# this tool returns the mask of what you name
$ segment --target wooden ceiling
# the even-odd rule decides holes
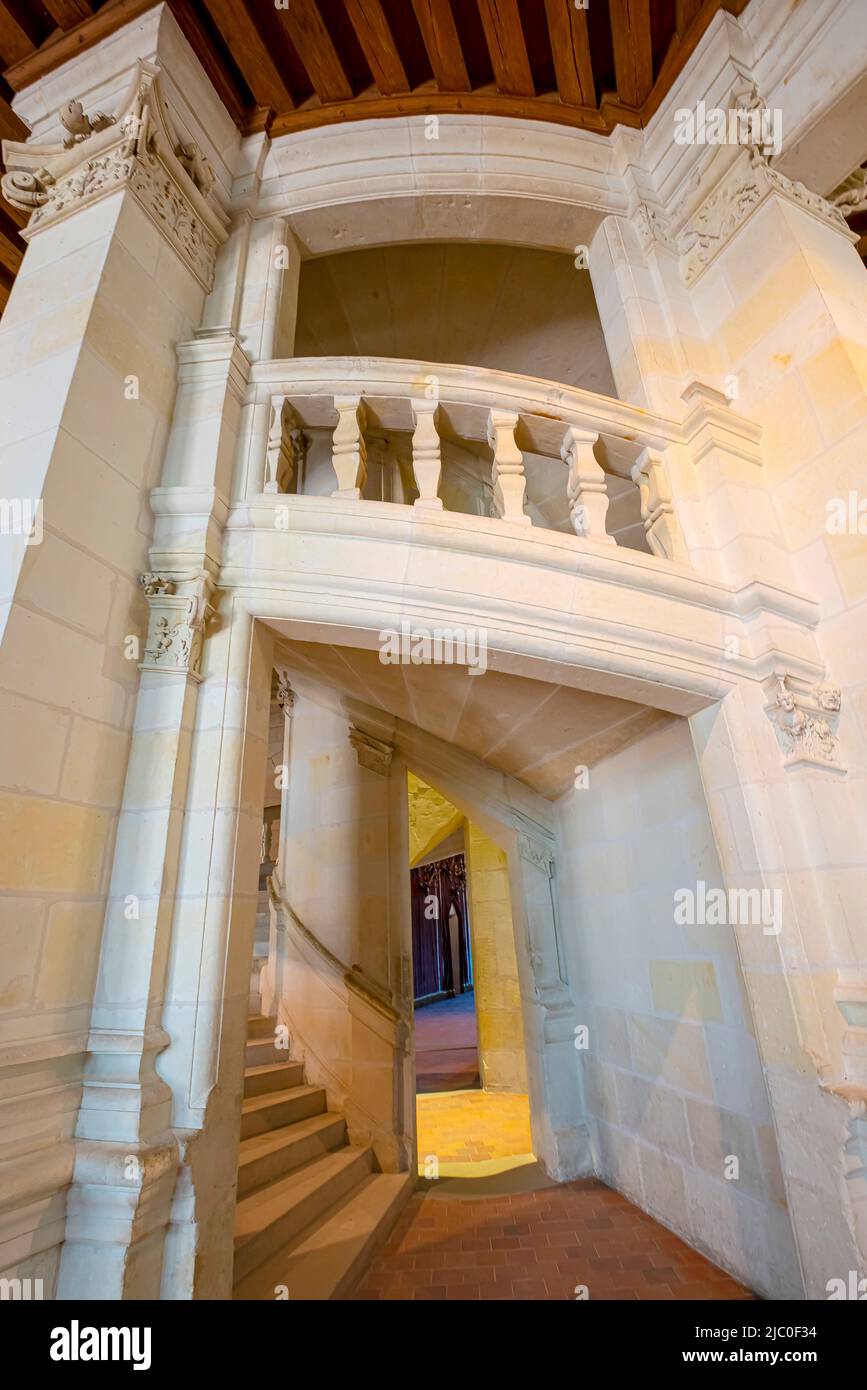
[[[605,133],[619,123],[640,127],[653,114],[717,10],[740,14],[748,0],[590,0],[585,9],[573,0],[166,0],[240,130],[268,129],[273,135],[367,117],[462,112],[548,120]],[[10,108],[11,96],[154,6],[152,0],[0,0],[0,137],[25,139],[26,129]],[[0,309],[24,249],[17,235],[21,215],[0,204]]]

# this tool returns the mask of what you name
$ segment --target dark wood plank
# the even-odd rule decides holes
[[[701,10],[703,0],[675,0],[675,30],[678,38],[682,37]]]
[[[35,51],[39,42],[39,33],[37,25],[20,0],[0,0],[0,54],[5,64],[12,64],[27,57]]]
[[[89,0],[41,0],[45,7],[61,30],[66,31],[85,21],[93,15],[93,6]]]
[[[0,313],[1,315],[6,306],[11,290],[14,277],[0,266]]]
[[[293,98],[276,63],[272,48],[263,38],[251,14],[241,0],[204,0],[205,5],[258,105],[278,111],[291,110],[294,105]]]
[[[410,83],[395,43],[388,20],[380,0],[344,0],[344,5],[381,95],[404,93],[410,91]]]
[[[353,96],[352,87],[333,41],[314,0],[290,0],[289,8],[278,10],[278,17],[288,32],[294,46],[310,77],[314,90],[323,103],[349,101]]]
[[[245,123],[250,99],[239,88],[238,81],[229,68],[223,56],[218,50],[208,30],[195,0],[169,0],[169,5],[181,29],[197,56],[202,66],[235,123],[240,126]]]
[[[609,0],[609,8],[618,97],[627,106],[640,107],[649,94],[653,85],[653,70],[650,11],[650,0]]]
[[[0,266],[2,266],[12,274],[17,274],[23,259],[25,246],[18,236],[16,227],[11,222],[7,224],[3,219],[2,211],[0,211]]]
[[[12,90],[19,91],[40,79],[66,61],[96,44],[153,7],[153,0],[108,0],[105,4],[87,20],[65,33],[61,32],[44,43],[37,50],[6,69],[3,75]]]
[[[438,87],[441,92],[470,92],[471,86],[453,15],[448,0],[411,0]]]
[[[544,0],[559,95],[563,102],[573,105],[596,107],[596,99],[586,11],[577,9],[572,0]]]
[[[20,119],[13,110],[9,102],[4,95],[0,92],[0,139],[19,141],[26,140],[30,132],[25,122]]]
[[[497,87],[502,94],[532,97],[535,90],[518,8],[517,0],[477,0]]]

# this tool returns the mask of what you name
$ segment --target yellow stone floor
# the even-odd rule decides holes
[[[472,1164],[484,1164],[489,1171],[520,1159],[529,1162],[533,1158],[530,1131],[529,1100],[527,1095],[469,1090],[417,1095],[417,1111],[419,1171],[423,1172],[432,1157],[436,1159],[441,1173],[445,1164],[452,1169]]]

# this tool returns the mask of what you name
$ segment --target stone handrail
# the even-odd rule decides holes
[[[524,453],[563,460],[571,524],[577,536],[613,545],[616,540],[606,532],[606,472],[631,479],[640,489],[642,518],[651,552],[668,560],[686,558],[674,513],[663,453],[671,445],[689,445],[693,432],[689,413],[679,422],[597,393],[498,370],[388,358],[332,357],[276,360],[252,366],[249,402],[271,408],[263,469],[253,481],[253,493],[277,493],[290,491],[297,447],[305,427],[333,429],[334,498],[360,502],[366,475],[366,431],[370,428],[410,432],[418,509],[440,510],[441,440],[484,442],[491,448],[493,505],[497,518],[525,527],[532,523],[525,511]],[[722,409],[728,427],[754,450],[759,442],[755,427]]]
[[[362,997],[367,1004],[395,1024],[400,1021],[400,1013],[393,1005],[390,993],[366,976],[359,966],[348,966],[332,953],[300,918],[285,897],[283,888],[275,870],[268,880],[269,896],[279,922],[289,929],[300,947],[309,947],[323,964],[336,983],[340,982],[347,989]]]

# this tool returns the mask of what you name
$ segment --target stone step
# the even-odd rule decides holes
[[[244,1097],[249,1098],[284,1090],[303,1084],[304,1070],[302,1063],[284,1059],[279,1062],[271,1062],[247,1067],[244,1074]]]
[[[287,1126],[316,1114],[324,1113],[327,1107],[325,1089],[314,1086],[299,1085],[286,1090],[249,1098],[242,1100],[241,1135],[242,1140]]]
[[[346,1131],[345,1120],[340,1114],[324,1113],[283,1128],[243,1140],[240,1146],[237,1193],[239,1199],[266,1183],[271,1182],[327,1153],[338,1149],[345,1143]]]
[[[276,1024],[276,1020],[263,1015],[250,1015],[248,1019],[247,1037],[251,1040],[274,1036]]]
[[[272,1062],[285,1062],[293,1060],[289,1055],[287,1048],[278,1048],[273,1034],[266,1037],[250,1039],[246,1044],[245,1061],[245,1067],[251,1067]]]
[[[286,1287],[290,1299],[320,1301],[344,1297],[351,1292],[375,1250],[388,1236],[413,1187],[411,1174],[370,1174],[355,1189],[287,1247],[278,1251],[236,1284],[233,1297],[240,1300],[275,1300],[277,1288]]]
[[[236,1206],[234,1274],[235,1282],[239,1282],[294,1238],[369,1175],[372,1168],[372,1148],[348,1146],[313,1161],[300,1169],[242,1198]]]

